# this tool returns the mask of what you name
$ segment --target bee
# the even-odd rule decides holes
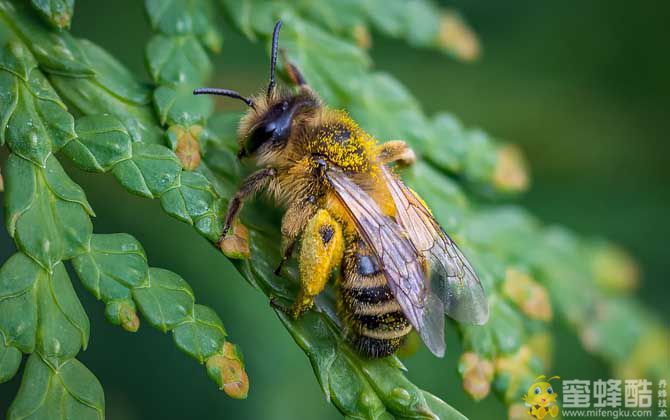
[[[472,266],[434,218],[424,201],[390,169],[389,164],[409,165],[415,160],[415,155],[405,142],[397,140],[380,144],[343,111],[328,108],[311,88],[295,65],[285,62],[286,73],[295,86],[291,90],[277,87],[275,80],[279,32],[282,24],[278,21],[273,32],[268,90],[248,98],[233,90],[214,88],[195,89],[194,94],[215,94],[242,100],[250,109],[241,120],[238,132],[240,145],[239,158],[252,158],[260,169],[244,180],[229,204],[219,245],[228,235],[246,200],[261,191],[267,192],[285,211],[281,224],[281,259],[276,275],[299,241],[299,262],[300,289],[292,306],[282,309],[297,319],[313,306],[315,297],[322,292],[337,266],[338,313],[343,322],[347,340],[362,355],[372,358],[389,356],[397,350],[411,330],[415,329],[432,353],[439,357],[444,355],[444,313],[461,322],[484,324],[488,318],[488,305],[484,290]]]
[[[561,378],[555,375],[544,382],[545,376],[541,375],[535,379],[534,383],[529,388],[527,392],[522,398],[529,410],[529,414],[534,418],[541,420],[548,415],[552,417],[557,417],[559,410],[557,403],[558,394],[553,389],[549,381]]]

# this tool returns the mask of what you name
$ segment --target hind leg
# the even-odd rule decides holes
[[[283,217],[281,228],[282,239],[281,244],[281,252],[282,258],[279,264],[275,270],[275,275],[281,275],[281,271],[283,266],[293,253],[294,247],[298,237],[303,231],[310,220],[316,213],[318,208],[313,204],[307,200],[293,204],[289,207]]]
[[[411,166],[416,160],[416,155],[412,149],[402,140],[391,140],[380,145],[378,149],[379,158],[383,164],[394,163],[394,162],[402,166]]]
[[[310,219],[303,231],[299,259],[300,283],[300,290],[296,299],[288,312],[292,317],[297,318],[313,306],[314,299],[324,288],[334,268],[340,264],[343,255],[344,243],[341,227],[326,210],[321,209]]]

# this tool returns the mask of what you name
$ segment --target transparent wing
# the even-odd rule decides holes
[[[445,351],[444,336],[444,307],[442,301],[432,293],[427,286],[426,275],[422,267],[420,255],[400,226],[391,218],[384,215],[374,200],[339,169],[334,168],[326,170],[326,178],[355,223],[359,234],[378,259],[391,290],[407,318],[430,350],[438,357],[442,357]]]
[[[489,315],[487,297],[480,281],[471,265],[459,249],[434,218],[421,199],[387,168],[383,167],[383,173],[397,209],[396,219],[409,236],[410,240],[421,255],[428,261],[430,272],[430,288],[444,303],[445,312],[451,317],[456,320],[480,325],[486,323]]]

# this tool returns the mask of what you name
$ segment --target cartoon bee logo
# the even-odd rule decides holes
[[[248,98],[233,90],[213,88],[196,89],[193,94],[210,94],[226,96],[244,101],[250,107],[239,126],[240,158],[249,157],[261,168],[244,180],[229,204],[219,245],[225,240],[245,201],[258,192],[265,191],[286,209],[281,226],[283,259],[276,271],[277,275],[299,242],[300,292],[291,307],[284,307],[272,299],[270,303],[297,318],[312,307],[316,296],[323,290],[335,267],[341,267],[337,280],[339,315],[343,321],[348,342],[364,356],[375,358],[393,354],[413,328],[417,330],[426,346],[438,357],[444,356],[444,313],[459,321],[482,324],[488,320],[488,304],[484,290],[472,266],[436,221],[422,199],[404,184],[387,164],[410,165],[415,159],[415,153],[402,141],[397,140],[379,144],[343,111],[328,108],[308,85],[300,71],[290,63],[284,64],[289,78],[296,85],[291,90],[278,88],[275,79],[279,31],[282,24],[278,21],[273,32],[269,86],[261,94]]]
[[[557,403],[558,394],[553,389],[550,383],[550,381],[561,378],[557,376],[553,376],[546,381],[542,381],[545,377],[543,374],[535,379],[535,383],[530,386],[527,393],[522,398],[529,410],[530,415],[540,420],[549,414],[552,417],[556,417],[560,411]]]

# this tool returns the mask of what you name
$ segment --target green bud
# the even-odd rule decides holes
[[[463,389],[475,400],[480,400],[484,398],[490,393],[491,385],[494,375],[494,366],[492,361],[483,358],[473,352],[464,352],[460,359],[458,368],[463,380]]]
[[[218,384],[220,389],[224,391],[229,396],[236,399],[246,399],[249,388],[249,380],[244,365],[243,359],[238,347],[227,341],[223,346],[220,352],[207,359],[206,365],[208,376]]]
[[[521,151],[516,145],[508,144],[498,147],[497,154],[497,158],[492,180],[495,186],[500,190],[506,192],[519,192],[527,190],[530,182],[526,163],[523,155]]]
[[[107,304],[105,312],[106,317],[112,324],[121,326],[125,330],[129,332],[135,332],[139,329],[140,323],[139,317],[137,316],[135,303],[130,300],[114,300]]]
[[[437,42],[440,46],[460,60],[467,61],[473,61],[479,58],[481,51],[481,47],[476,34],[472,30],[457,13],[449,11],[442,13],[440,20],[440,24]]]
[[[172,125],[168,130],[168,136],[171,144],[172,144],[176,154],[185,170],[190,171],[196,170],[201,161],[201,153],[199,139],[203,128],[199,125],[193,125],[187,128],[179,125]]]
[[[621,292],[631,291],[637,287],[639,283],[640,271],[638,264],[626,251],[619,247],[615,246],[603,246],[597,248],[591,262],[591,266],[597,284],[606,289]]]
[[[503,294],[518,306],[522,312],[530,318],[545,321],[550,321],[553,315],[551,303],[546,289],[532,278],[529,274],[514,268],[508,268],[503,286]]]
[[[232,232],[227,235],[220,243],[220,247],[223,253],[228,257],[234,259],[247,259],[250,257],[249,238],[249,233],[246,227],[236,220],[231,229]]]

